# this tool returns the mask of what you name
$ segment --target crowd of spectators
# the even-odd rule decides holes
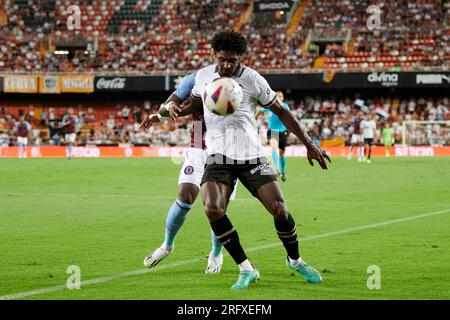
[[[26,72],[33,71],[45,71],[163,72],[192,70],[210,63],[210,52],[208,42],[215,31],[232,28],[237,24],[241,15],[250,5],[250,1],[226,0],[221,1],[203,0],[199,1],[181,0],[167,0],[162,2],[149,21],[125,19],[119,21],[118,33],[113,33],[101,24],[88,32],[85,27],[80,31],[68,31],[60,11],[64,6],[60,0],[52,11],[46,2],[36,2],[32,9],[15,6],[7,8],[8,24],[0,29],[0,71]],[[302,45],[310,31],[318,33],[336,32],[336,28],[352,30],[353,53],[366,57],[356,65],[346,61],[348,46],[344,41],[327,44],[324,56],[333,59],[325,66],[335,68],[383,66],[385,61],[390,61],[384,66],[448,66],[450,62],[449,29],[448,23],[450,4],[439,1],[384,1],[380,6],[380,30],[367,30],[369,0],[320,1],[313,0],[308,2],[296,31],[288,36],[286,23],[255,24],[252,20],[242,26],[241,31],[249,40],[249,51],[244,60],[247,65],[260,69],[292,69],[312,68],[318,55],[317,51],[302,50]],[[83,50],[69,57],[54,55],[54,44],[75,34],[83,35],[88,43],[99,43],[95,55],[84,54]],[[106,7],[102,1],[83,1],[94,12]],[[120,11],[126,1],[116,1],[114,6],[108,5],[107,9]],[[134,11],[149,5],[150,1],[137,1]],[[83,10],[83,14],[87,14],[90,19],[82,20],[82,24],[99,22]],[[100,19],[111,19],[113,13],[109,12]],[[393,59],[383,59],[386,55],[394,57]],[[23,18],[32,16],[32,20]]]
[[[413,120],[444,121],[450,121],[450,106],[448,97],[436,99],[432,98],[420,98],[402,99],[386,97],[380,97],[364,100],[360,98],[324,98],[319,97],[306,97],[300,100],[286,100],[292,107],[292,112],[308,129],[312,138],[318,143],[321,141],[339,139],[345,143],[349,144],[353,127],[352,118],[360,111],[366,114],[370,112],[376,114],[379,122],[378,129],[382,129],[383,123],[389,121],[394,129],[396,142],[400,144],[404,121]],[[146,102],[142,104],[120,104],[113,106],[86,106],[82,105],[73,107],[75,114],[79,117],[77,141],[78,145],[189,145],[192,122],[189,117],[181,118],[174,124],[167,120],[153,126],[147,132],[139,129],[142,119],[149,114],[158,111],[159,105]],[[15,145],[15,134],[14,129],[20,115],[32,125],[32,145],[62,145],[64,134],[59,125],[68,108],[62,107],[10,106],[0,108],[0,146]],[[267,123],[265,117],[260,117],[257,122],[261,137],[264,142]],[[290,142],[294,144],[299,143],[294,135],[290,135]],[[445,143],[450,143],[448,135]]]

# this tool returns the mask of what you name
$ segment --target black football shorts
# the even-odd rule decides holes
[[[255,196],[258,189],[265,184],[273,181],[277,181],[277,176],[265,157],[250,160],[242,161],[233,160],[224,156],[224,155],[217,154],[208,156],[205,167],[205,171],[201,183],[202,186],[205,182],[218,181],[226,183],[233,188],[237,179]]]

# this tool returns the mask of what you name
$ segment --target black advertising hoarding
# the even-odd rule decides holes
[[[349,74],[343,75],[345,74],[336,73],[332,82],[328,83],[325,81],[329,81],[329,74],[319,73],[314,73],[310,74],[261,74],[268,82],[273,89],[289,89],[293,90],[302,89],[338,88],[358,88],[364,81],[364,75],[360,73]],[[176,76],[170,76],[169,87],[171,91],[175,90],[181,81],[186,75],[178,75]]]
[[[263,75],[274,89],[289,89],[293,90],[304,89],[338,89],[393,88],[441,88],[450,87],[450,71],[448,72],[379,72],[357,73],[335,73],[331,72],[304,74],[267,74]]]
[[[288,0],[286,1],[255,1],[254,4],[254,10],[255,12],[274,11],[279,11],[277,10],[285,11],[289,11],[292,5],[292,1]]]
[[[263,74],[263,75],[273,89],[289,89],[293,90],[300,89],[328,89],[351,88],[361,88],[364,84],[364,74],[360,73],[338,73],[334,74],[320,73],[312,73],[310,74],[295,74],[297,75],[289,74]]]
[[[123,77],[119,76],[100,76],[95,78],[94,86],[95,92],[136,92],[159,91],[165,91],[169,88],[166,88],[166,76],[134,76],[136,77],[128,76]]]
[[[346,73],[338,72],[322,72],[319,73],[281,74],[270,73],[272,74],[262,74],[274,90],[281,89],[285,90],[320,89],[337,89],[394,88],[420,88],[427,87],[444,88],[450,86],[450,72],[369,72],[365,73],[361,72],[350,72]],[[170,91],[174,90],[184,76],[171,76],[168,82]]]
[[[262,74],[274,90],[308,90],[337,89],[368,89],[372,88],[376,89],[389,88],[450,88],[450,71],[420,72],[394,72],[386,71],[384,72],[347,72],[349,73],[337,72],[304,73],[292,74],[278,74],[274,73],[266,74]],[[185,75],[162,75],[158,76],[96,76],[94,80],[94,92],[138,92],[173,91],[181,81]],[[4,76],[0,76],[0,92],[11,91],[5,87],[5,80]]]

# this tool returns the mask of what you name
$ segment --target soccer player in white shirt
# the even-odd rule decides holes
[[[243,100],[238,110],[232,114],[225,117],[216,115],[204,108],[206,131],[207,162],[201,184],[204,207],[213,231],[240,269],[240,276],[231,289],[244,289],[259,279],[259,273],[250,262],[241,246],[237,232],[225,213],[234,184],[237,179],[262,203],[273,216],[276,230],[287,252],[287,265],[305,278],[309,282],[318,283],[323,280],[319,272],[300,259],[295,221],[288,210],[274,171],[267,161],[265,151],[259,140],[256,126],[255,113],[256,106],[262,106],[270,110],[279,117],[283,124],[303,142],[307,149],[308,162],[313,166],[313,160],[317,161],[323,170],[328,168],[325,159],[332,162],[325,151],[314,145],[304,129],[291,113],[283,107],[276,97],[276,93],[270,87],[265,79],[257,72],[239,63],[241,55],[245,53],[247,45],[246,39],[238,33],[226,30],[215,35],[211,42],[216,64],[200,69],[196,74],[195,85],[192,91],[191,104],[192,112],[202,107],[202,98],[206,84],[220,77],[231,77],[239,83],[243,92]]]
[[[367,117],[368,118],[361,121],[360,127],[362,131],[365,146],[364,149],[364,159],[367,163],[371,163],[371,153],[372,149],[371,148],[374,141],[375,136],[377,136],[376,127],[376,123],[373,115],[369,113]]]

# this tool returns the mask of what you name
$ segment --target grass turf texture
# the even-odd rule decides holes
[[[448,158],[375,158],[370,165],[335,157],[329,171],[308,167],[306,159],[289,158],[287,162],[288,181],[281,184],[290,211],[296,220],[302,258],[322,272],[325,281],[318,285],[307,284],[299,275],[293,276],[285,264],[285,251],[276,235],[270,214],[240,184],[236,200],[229,205],[228,213],[252,262],[261,272],[261,281],[240,293],[229,289],[238,277],[238,270],[231,258],[226,254],[221,275],[205,275],[206,257],[210,248],[209,226],[199,197],[177,238],[175,250],[160,266],[188,261],[182,265],[100,283],[82,286],[80,290],[63,290],[26,297],[24,299],[450,299],[448,264],[450,259],[450,212],[434,216],[335,235],[301,242],[301,238],[443,210],[450,208],[450,162]],[[0,159],[0,296],[66,284],[69,275],[65,272],[70,265],[79,265],[82,281],[143,269],[143,257],[162,243],[166,214],[176,195],[179,166],[166,159],[139,159]],[[372,264],[381,268],[381,290],[369,290],[366,285],[369,275],[366,270]],[[268,248],[263,245],[279,244]]]

